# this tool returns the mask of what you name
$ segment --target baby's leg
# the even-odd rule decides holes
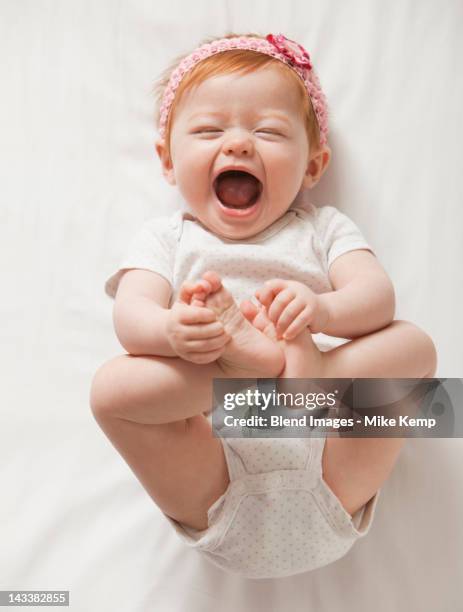
[[[281,341],[285,351],[286,365],[282,378],[418,378],[433,377],[436,366],[436,355],[432,340],[421,330],[407,321],[394,321],[391,325],[382,330],[354,340],[328,352],[321,353],[314,343],[310,333],[305,332],[292,341]],[[323,477],[348,512],[352,515],[358,510],[378,491],[389,476],[407,438],[341,438],[327,437],[322,461]],[[267,319],[263,312],[258,312],[249,302],[242,305],[242,310],[247,318],[256,322],[258,328],[262,329]],[[284,392],[284,381],[280,381],[279,388]],[[292,391],[289,384],[286,392]]]
[[[95,419],[112,444],[124,459],[147,492],[160,509],[168,516],[188,526],[201,530],[207,528],[207,510],[225,491],[229,484],[229,476],[222,446],[220,440],[212,435],[210,423],[202,414],[170,423],[158,424],[147,424],[114,415],[109,407],[92,400],[92,408]],[[152,373],[148,363],[142,364],[138,363],[137,373],[145,372],[149,377]]]
[[[325,368],[325,376],[332,378],[344,377],[361,378],[426,378],[434,376],[437,363],[433,341],[421,330],[407,321],[394,321],[391,325],[382,330],[354,340],[324,354]],[[407,439],[403,438],[327,438],[323,460],[324,479],[343,503],[347,511],[353,514],[369,500],[388,478]],[[411,412],[415,410],[417,407],[410,407]]]
[[[120,355],[102,365],[93,379],[90,402],[95,419],[108,438],[125,460],[148,493],[164,513],[176,520],[196,529],[207,528],[207,510],[225,491],[229,483],[229,477],[221,441],[212,435],[211,425],[202,413],[212,404],[212,379],[225,376],[216,364],[198,365],[174,358]]]
[[[284,356],[280,347],[256,329],[244,318],[228,292],[221,285],[219,278],[211,276],[212,290],[205,300],[206,305],[214,310],[232,339],[223,355],[223,361],[200,365],[177,358],[121,355],[104,364],[97,372],[92,383],[90,403],[97,422],[162,511],[178,521],[197,529],[207,528],[207,510],[228,487],[229,477],[220,440],[212,435],[210,423],[202,414],[212,404],[212,382],[214,378],[246,378],[278,376],[284,365]]]

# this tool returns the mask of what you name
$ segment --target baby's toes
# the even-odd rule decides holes
[[[265,308],[259,308],[247,299],[240,304],[240,310],[245,317],[255,328],[264,333],[273,340],[277,339],[276,332],[273,322],[268,317]]]
[[[252,302],[248,300],[244,300],[240,305],[240,309],[244,317],[252,324],[253,324],[255,318],[259,311],[257,307]]]
[[[193,293],[190,304],[193,306],[205,306],[205,304],[206,294],[203,292]]]
[[[198,306],[204,306],[206,298],[212,291],[212,285],[206,280],[202,279],[193,285],[191,301],[191,305]]]
[[[209,293],[214,293],[220,290],[222,286],[221,278],[218,274],[212,271],[207,271],[202,275],[202,279],[211,287]]]
[[[187,304],[191,304],[191,301],[196,289],[196,284],[189,282],[184,282],[181,286],[179,292],[179,300]]]
[[[203,279],[202,279],[196,282],[195,285],[195,293],[203,293],[205,296],[212,292],[212,285],[207,280]]]

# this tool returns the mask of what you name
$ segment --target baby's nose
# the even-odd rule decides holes
[[[225,140],[223,146],[223,152],[228,155],[230,154],[250,156],[253,154],[254,149],[252,140],[248,134],[244,132],[238,133],[230,134]]]

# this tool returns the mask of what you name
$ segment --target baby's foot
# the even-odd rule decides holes
[[[277,334],[273,323],[268,316],[265,307],[258,308],[252,302],[245,300],[240,304],[240,309],[243,314],[250,323],[259,330],[264,333],[271,339],[278,342],[285,354],[286,365],[280,376],[282,378],[321,378],[325,377],[323,366],[325,360],[323,354],[315,344],[312,338],[312,334],[307,330],[301,333],[295,338],[291,340],[277,340]]]
[[[245,300],[240,305],[240,309],[245,318],[257,329],[262,332],[273,341],[278,341],[276,330],[273,322],[269,318],[267,314],[265,306],[256,307],[256,305],[249,300]]]
[[[205,306],[214,312],[219,320],[223,323],[225,330],[231,338],[222,356],[216,361],[228,376],[239,378],[276,377],[282,372],[285,363],[284,355],[279,344],[272,340],[250,323],[243,315],[229,291],[222,285],[220,277],[215,272],[207,272],[201,277],[210,284],[211,290],[204,300]]]

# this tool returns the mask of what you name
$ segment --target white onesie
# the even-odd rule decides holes
[[[166,516],[184,542],[200,551],[215,564],[250,578],[282,577],[314,569],[332,562],[344,555],[358,538],[368,534],[380,491],[352,518],[322,478],[321,464],[325,438],[283,439],[221,438],[230,477],[230,487],[208,510],[209,525],[205,531],[195,531]],[[163,276],[172,286],[171,304],[176,300],[183,281],[197,281],[207,269],[217,272],[237,302],[252,298],[255,290],[267,280],[278,278],[301,281],[316,293],[333,291],[327,272],[333,261],[342,254],[357,249],[372,250],[353,221],[334,207],[328,206],[318,208],[310,204],[307,209],[292,208],[265,230],[250,238],[237,240],[218,237],[187,212],[177,211],[171,215],[149,219],[133,238],[117,271],[104,283],[107,296],[115,297],[120,279],[127,269],[133,268],[150,270]],[[349,340],[316,333],[313,337],[320,350],[327,351]],[[261,466],[257,460],[264,451],[267,459]],[[252,508],[253,522],[248,520]],[[298,508],[292,520],[290,513]]]
[[[106,281],[105,290],[110,297],[115,297],[118,284],[126,269],[134,268],[151,270],[161,275],[171,284],[173,291],[170,303],[175,302],[182,282],[199,280],[205,271],[213,270],[221,276],[224,284],[238,303],[245,299],[251,299],[255,291],[266,280],[277,278],[296,280],[305,284],[317,294],[334,290],[328,278],[328,270],[332,262],[340,255],[356,249],[372,250],[353,221],[334,207],[328,206],[320,208],[310,205],[308,209],[292,208],[265,230],[250,238],[238,240],[220,238],[211,232],[186,211],[177,211],[169,216],[155,217],[147,221],[133,238],[119,266],[119,270]],[[335,347],[347,341],[322,334],[314,334],[314,340],[321,350]]]

